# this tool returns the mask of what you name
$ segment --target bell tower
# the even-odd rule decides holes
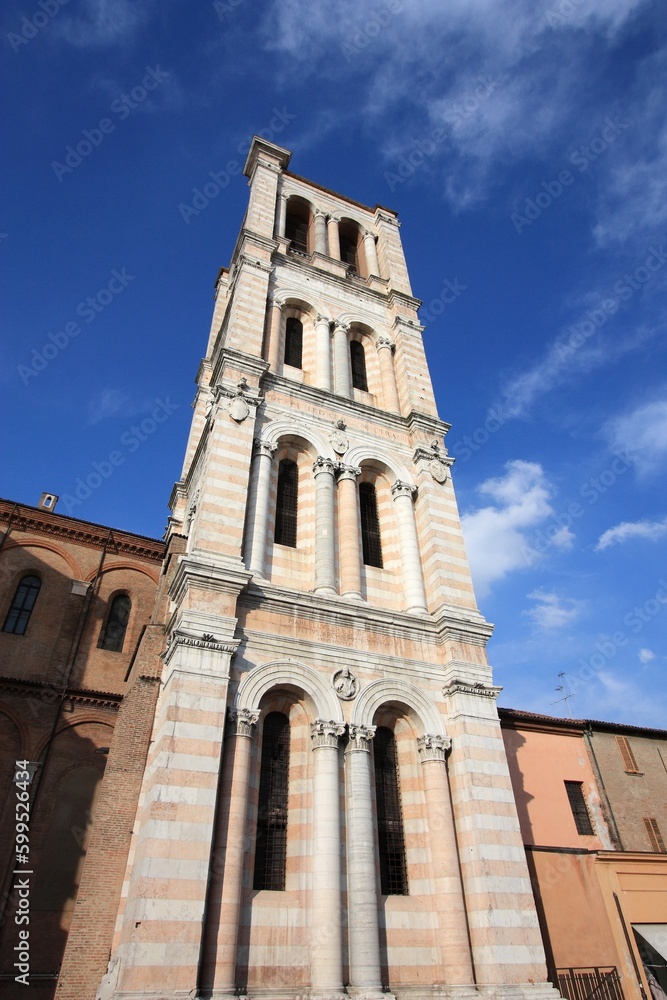
[[[293,998],[476,996],[545,998],[551,994],[497,713],[485,646],[492,629],[476,608],[444,440],[448,425],[438,418],[396,215],[385,207],[370,208],[289,172],[290,151],[255,137],[245,167],[251,195],[229,268],[219,273],[209,342],[197,376],[197,396],[181,479],[173,489],[169,533],[183,537],[181,555],[174,556],[162,680],[110,968],[99,995],[122,998],[232,997]]]

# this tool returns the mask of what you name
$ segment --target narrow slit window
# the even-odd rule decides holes
[[[667,850],[656,818],[646,816],[643,820],[644,824],[651,848],[654,853],[667,853]]]
[[[272,712],[267,715],[264,722],[261,759],[258,814],[253,888],[259,890],[284,891],[286,871],[289,757],[290,745],[290,727],[288,718],[282,713]]]
[[[570,781],[565,781],[565,786],[571,808],[577,831],[580,835],[594,835],[594,831],[588,811],[583,791],[583,783]]]
[[[302,323],[298,318],[288,317],[286,323],[284,363],[289,366],[300,369],[302,365],[303,333],[303,327]]]
[[[18,586],[3,626],[3,632],[24,636],[41,587],[41,580],[35,575],[26,575],[21,580]]]
[[[298,474],[298,468],[295,462],[284,458],[279,464],[277,488],[276,514],[274,539],[276,543],[291,547],[297,547]]]
[[[378,727],[374,741],[374,758],[381,887],[382,895],[409,895],[407,869],[399,783],[398,764],[395,735],[391,729],[384,727]]]
[[[378,515],[376,491],[374,485],[370,483],[361,483],[359,487],[363,559],[365,565],[382,568],[383,566],[379,519]]]
[[[131,608],[131,600],[127,595],[121,594],[114,597],[105,626],[100,637],[99,647],[108,651],[122,652]]]
[[[616,742],[623,761],[624,766],[626,773],[640,773],[631,747],[628,738],[624,736],[615,736]]]
[[[368,392],[368,387],[364,345],[358,341],[354,340],[350,342],[350,355],[353,387]]]

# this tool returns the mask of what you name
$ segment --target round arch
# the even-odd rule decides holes
[[[74,578],[78,580],[82,579],[82,571],[78,561],[63,548],[55,544],[44,541],[31,539],[24,541],[8,541],[3,551],[6,553],[15,548],[26,549],[34,548],[47,550],[61,557],[70,569]]]
[[[273,689],[283,686],[295,687],[301,690],[313,700],[317,713],[317,718],[327,721],[344,723],[342,706],[334,691],[326,682],[323,676],[312,668],[294,660],[276,660],[257,666],[244,676],[237,691],[234,708],[256,710],[263,696]]]
[[[134,571],[147,576],[156,586],[158,582],[158,574],[145,567],[129,562],[117,562],[119,563],[108,564],[102,567],[100,576],[104,576],[114,571],[127,570]],[[86,582],[91,582],[97,574],[97,570],[93,570],[86,578]]]
[[[273,421],[263,428],[260,436],[262,441],[277,446],[282,438],[286,437],[295,438],[301,438],[315,448],[317,455],[335,460],[337,459],[333,452],[331,445],[315,431],[308,427],[295,426],[294,420],[285,418]]]
[[[442,717],[426,697],[423,692],[410,682],[398,679],[393,680],[379,679],[364,687],[355,702],[351,724],[365,726],[372,725],[376,711],[385,704],[398,702],[414,712],[422,728],[420,735],[429,734],[441,736],[446,736]]]
[[[372,445],[362,444],[352,447],[345,456],[346,463],[357,467],[366,462],[379,462],[385,465],[397,479],[406,482],[412,482],[412,476],[406,467],[396,460],[395,456],[373,443]]]

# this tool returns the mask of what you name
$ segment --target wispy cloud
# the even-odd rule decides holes
[[[534,606],[523,611],[523,615],[530,619],[534,629],[556,631],[571,625],[579,617],[584,607],[584,602],[571,598],[562,598],[558,594],[538,589],[528,594],[528,598],[537,602]]]
[[[650,473],[661,467],[667,458],[667,399],[663,391],[658,399],[640,405],[630,412],[616,417],[608,422],[605,429],[612,451],[627,453],[632,459],[639,471],[645,474]]]
[[[54,30],[58,36],[76,48],[82,49],[106,47],[130,42],[147,21],[152,6],[150,2],[135,3],[130,0],[84,0],[66,16],[54,21]]]
[[[638,657],[641,663],[644,665],[648,664],[656,658],[655,653],[651,649],[645,648],[639,649]]]
[[[615,544],[620,544],[632,539],[640,538],[656,542],[667,534],[667,517],[662,521],[651,521],[646,519],[635,522],[622,522],[605,531],[600,537],[596,546],[596,551],[601,551]]]
[[[117,416],[130,417],[146,412],[155,404],[151,401],[137,402],[132,400],[125,390],[116,388],[104,388],[89,401],[87,425],[92,426],[100,422]]]

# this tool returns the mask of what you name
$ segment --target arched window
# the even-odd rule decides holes
[[[288,317],[286,321],[284,364],[299,369],[302,367],[303,330],[303,324],[298,318],[292,317]]]
[[[275,524],[274,541],[285,546],[296,547],[297,543],[298,475],[298,469],[296,463],[288,459],[282,459],[279,464],[277,488],[276,515]]]
[[[363,557],[364,564],[381,568],[383,565],[379,522],[375,486],[370,483],[360,483],[359,491]]]
[[[104,650],[122,652],[131,606],[131,600],[126,594],[118,594],[113,599],[105,626],[101,634],[98,646]]]
[[[253,889],[283,891],[285,886],[287,839],[288,783],[290,740],[290,726],[288,718],[283,713],[273,712],[266,715],[263,730],[255,861]]]
[[[398,766],[395,735],[391,729],[384,727],[378,727],[374,739],[374,759],[381,883],[381,893],[387,895],[408,895],[408,881],[398,773]]]
[[[350,343],[350,356],[353,388],[359,389],[367,392],[368,388],[365,357],[365,352],[363,344],[353,339]]]
[[[18,586],[3,626],[3,631],[19,635],[24,635],[38,596],[41,586],[41,580],[35,575],[26,575],[21,580]]]
[[[359,234],[357,228],[354,223],[342,221],[339,225],[339,236],[341,261],[346,264],[356,273],[359,271],[358,254],[357,250],[358,246]]]
[[[290,249],[308,253],[309,207],[307,201],[297,198],[290,198],[287,207],[285,227],[285,236],[290,242]]]

